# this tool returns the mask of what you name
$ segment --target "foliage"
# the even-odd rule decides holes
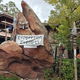
[[[61,25],[60,24],[59,28],[57,28],[58,33],[53,34],[54,37],[52,38],[56,39],[58,44],[60,43],[65,45],[66,46],[67,46],[69,41],[68,37],[70,33],[69,28],[67,26]]]
[[[77,64],[78,69],[77,67],[78,73],[78,79],[80,79],[80,59],[77,60],[78,66]]]
[[[11,1],[5,5],[10,8],[8,8],[8,13],[12,15],[14,15],[19,12],[20,12],[18,8],[16,6],[14,2]]]
[[[73,59],[62,59],[62,62],[61,66],[59,66],[58,67],[60,67],[59,76],[58,77],[58,73],[56,74],[55,75],[56,72],[54,71],[54,67],[50,68],[52,69],[47,69],[44,71],[45,77],[46,80],[74,80],[74,66]],[[77,63],[78,75],[78,80],[80,80],[80,59],[77,59]],[[58,62],[59,64],[59,62],[58,60],[56,66],[54,63],[53,66],[55,66],[56,69]],[[59,68],[57,68],[57,69],[58,69]],[[53,76],[52,77],[52,75],[53,75]]]
[[[49,19],[49,22],[54,23],[60,23],[64,20],[68,20],[66,21],[70,22],[78,20],[79,17],[80,19],[80,12],[79,14],[80,6],[80,0],[45,0],[47,1],[54,6],[54,10],[51,11],[51,15]],[[69,24],[69,23],[68,22],[68,24]]]
[[[80,0],[44,0],[46,1],[54,7],[54,8],[55,9],[51,10],[51,14],[50,14],[48,22],[51,26],[52,27],[55,29],[56,27],[57,33],[53,34],[54,37],[53,37],[56,41],[57,39],[58,44],[61,43],[65,45],[65,48],[66,46],[68,50],[68,46],[72,46],[68,44],[70,43],[70,41],[69,36],[70,38],[70,32],[71,34],[70,29],[71,28],[73,27],[73,23],[74,21],[78,21],[80,18]],[[58,26],[57,28],[55,25],[56,23]],[[79,40],[78,41],[79,43]]]
[[[61,76],[63,80],[74,80],[74,69],[73,60],[69,59],[63,59],[62,61],[62,65],[60,71],[61,69]]]
[[[61,73],[63,74],[62,77],[63,80],[74,80],[74,66],[73,59],[64,59],[62,60]],[[78,76],[78,80],[80,80],[80,59],[77,59],[77,64]]]
[[[10,1],[8,3],[4,4],[0,3],[0,12],[6,12],[11,15],[13,16],[17,13],[21,11],[16,7],[16,6],[14,2]],[[1,1],[2,3],[2,0]]]
[[[7,77],[0,75],[0,80],[21,80],[17,77]]]
[[[45,69],[44,72],[44,78],[47,80],[52,80],[53,76],[52,78],[53,71],[51,67],[50,69]]]

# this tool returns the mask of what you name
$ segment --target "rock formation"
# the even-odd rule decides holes
[[[24,18],[25,17],[29,24],[29,26],[31,30],[35,35],[42,34],[46,37],[44,39],[45,49],[49,51],[51,50],[51,49],[50,45],[48,41],[48,33],[46,29],[41,22],[34,12],[28,5],[28,4],[23,1],[22,0],[22,4],[21,2]]]
[[[19,77],[26,78],[31,78],[29,79],[38,78],[42,78],[43,76],[43,70],[46,68],[48,68],[52,65],[53,61],[53,57],[47,52],[45,50],[42,46],[41,48],[39,47],[40,48],[30,49],[24,49],[24,52],[23,50],[20,46],[19,48],[19,45],[12,41],[8,41],[3,43],[0,45],[0,71],[7,71],[11,73],[13,73],[19,76]]]
[[[13,41],[7,41],[1,44],[0,47],[0,71],[8,71],[9,72],[23,78],[35,79],[37,78],[41,80],[42,80],[43,76],[43,70],[46,68],[52,67],[51,66],[53,63],[53,57],[50,53],[50,48],[51,48],[48,40],[47,31],[44,26],[43,26],[38,18],[29,6],[23,1],[22,0],[21,6],[22,4],[23,14],[21,13],[18,14],[17,19],[16,30],[15,28],[16,34],[26,35],[30,35],[35,34],[35,35],[42,34],[45,36],[44,41],[44,46],[39,46],[36,48],[25,48],[21,47],[16,43]],[[25,29],[21,29],[21,26],[23,26],[21,23],[25,24],[26,29],[25,27]],[[1,72],[0,73],[1,75]]]

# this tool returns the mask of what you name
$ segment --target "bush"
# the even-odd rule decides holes
[[[78,79],[80,80],[80,59],[78,59],[77,62],[78,63],[77,65],[78,69],[77,67],[78,71]]]
[[[62,59],[62,61],[61,61],[61,66],[59,66],[59,60],[57,60],[57,62],[55,62],[55,64],[53,64],[53,67],[51,69],[46,69],[46,70],[44,70],[44,76],[46,80],[74,80],[74,62],[73,62],[73,59]],[[77,60],[77,69],[78,69],[78,80],[80,80],[80,59]],[[59,69],[59,68],[61,68]],[[60,70],[58,71],[58,70]],[[56,71],[55,71],[56,70]],[[57,73],[57,74],[56,74]]]
[[[51,67],[50,69],[45,69],[44,72],[44,78],[47,80],[52,80],[53,76],[51,75],[53,75],[53,71]]]
[[[63,59],[62,62],[61,70],[63,75],[63,77],[62,75],[63,80],[74,80],[74,66],[73,59]],[[80,59],[77,59],[77,68],[78,80],[80,80]]]
[[[0,80],[21,80],[17,77],[7,77],[0,75]]]
[[[61,78],[64,80],[74,80],[74,67],[73,60],[71,59],[63,59],[62,62],[62,64],[60,68],[61,72],[60,70],[61,74]]]

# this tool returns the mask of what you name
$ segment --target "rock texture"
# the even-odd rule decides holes
[[[50,53],[51,48],[49,42],[47,34],[47,31],[41,23],[37,16],[36,15],[30,7],[23,1],[22,0],[21,6],[22,4],[23,14],[21,13],[18,14],[17,18],[17,22],[16,27],[13,33],[14,35],[16,31],[16,34],[29,35],[36,34],[34,35],[43,34],[45,36],[44,41],[44,46],[39,46],[36,48],[35,49],[31,48],[25,48],[21,47],[13,41],[7,41],[1,44],[0,47],[0,72],[1,70],[4,71],[8,71],[11,75],[11,73],[16,75],[22,78],[26,78],[33,79],[37,78],[41,80],[42,80],[43,76],[43,70],[46,68],[52,67],[51,66],[53,63],[53,57]],[[24,23],[27,28],[26,29],[22,29],[19,27],[24,26],[20,23]],[[28,24],[25,23],[29,22],[28,23]],[[1,75],[1,71],[0,73]]]
[[[34,34],[31,30],[29,26],[29,23],[28,22],[22,13],[18,13],[17,17],[16,15],[17,20],[16,29],[16,34],[26,35],[30,35]],[[23,29],[19,28],[22,27],[25,23],[25,27],[28,29]]]
[[[21,5],[22,5],[23,14],[26,20],[28,21],[29,25],[29,26],[31,30],[35,35],[42,34],[46,37],[44,39],[45,49],[49,51],[51,50],[51,47],[48,40],[48,33],[46,29],[41,22],[34,12],[28,5],[28,4],[23,1],[22,1]]]
[[[6,71],[16,74],[14,75],[18,75],[19,77],[32,79],[35,78],[33,79],[38,78],[42,78],[43,76],[43,71],[45,68],[49,68],[52,64],[53,62],[53,58],[43,47],[39,48],[41,47],[34,49],[24,49],[18,46],[19,45],[12,41],[8,41],[3,43],[0,45],[0,71]]]
[[[8,42],[4,42],[0,45],[0,49],[6,52],[7,54],[8,52],[8,56],[5,56],[9,58],[10,57],[15,57],[13,56],[17,57],[21,57],[22,49],[17,45],[18,44],[13,41],[6,41]]]

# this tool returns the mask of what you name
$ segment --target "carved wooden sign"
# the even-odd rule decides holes
[[[18,45],[22,45],[26,48],[37,48],[37,46],[42,45],[43,47],[44,43],[44,35],[17,35],[16,38],[16,42]]]

